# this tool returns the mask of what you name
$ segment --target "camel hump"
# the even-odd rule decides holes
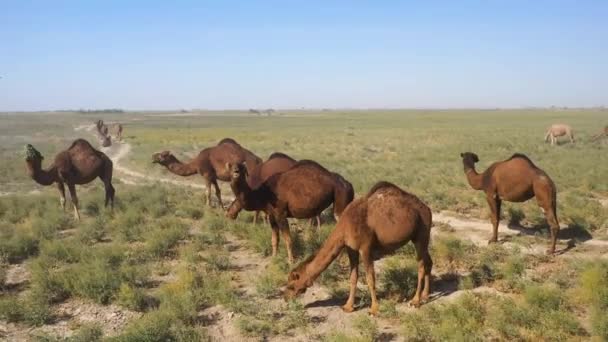
[[[221,140],[220,141],[218,144],[219,145],[226,143],[233,144],[240,146],[240,144],[236,142],[237,141],[231,138],[225,138]]]
[[[74,140],[73,142],[68,149],[71,149],[77,146],[85,147],[89,148],[94,149],[92,145],[86,140],[81,138]]]
[[[283,153],[279,152],[274,152],[268,157],[268,161],[269,160],[277,158],[281,158],[290,160],[295,162],[295,159]]]
[[[536,166],[529,157],[521,153],[516,153],[512,155],[508,160],[519,159],[523,159],[529,163],[532,166],[536,168]]]
[[[381,190],[386,189],[395,189],[402,193],[406,193],[404,191],[396,185],[392,183],[385,181],[379,181],[372,187],[366,196],[366,197],[370,197],[371,196],[375,193]]]
[[[324,167],[318,163],[312,160],[301,160],[297,162],[293,167],[294,168],[306,166],[313,166],[321,169],[329,173],[329,171]]]

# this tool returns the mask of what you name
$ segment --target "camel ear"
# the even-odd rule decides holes
[[[460,156],[461,158],[465,156],[464,155],[463,153],[460,153]]]

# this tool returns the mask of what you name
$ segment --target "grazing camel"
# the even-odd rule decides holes
[[[225,163],[238,163],[245,162],[248,169],[253,169],[263,161],[260,158],[237,143],[233,139],[227,138],[222,140],[215,146],[204,149],[200,152],[198,156],[184,164],[168,151],[153,154],[152,161],[166,167],[169,171],[177,175],[184,176],[189,176],[198,173],[205,179],[207,192],[206,201],[207,205],[211,206],[211,186],[215,187],[215,192],[219,205],[223,208],[223,203],[221,197],[221,192],[217,183],[217,180],[226,182],[230,181],[230,173],[225,168]]]
[[[551,145],[555,145],[557,142],[557,137],[563,136],[565,135],[569,137],[571,143],[574,143],[575,141],[572,128],[568,125],[564,124],[552,124],[549,128],[545,136],[545,142],[548,142],[550,139]]]
[[[410,303],[417,307],[428,299],[430,291],[430,277],[433,264],[428,250],[432,220],[432,214],[430,208],[415,196],[404,191],[395,185],[387,182],[380,182],[373,186],[365,197],[354,200],[344,211],[334,230],[317,252],[291,271],[288,277],[288,282],[284,292],[286,299],[290,299],[305,292],[319,276],[346,247],[350,263],[350,292],[346,304],[342,307],[345,312],[353,312],[358,276],[359,257],[363,260],[367,282],[371,296],[370,314],[377,314],[379,306],[376,298],[374,260],[393,253],[397,249],[411,240],[416,247],[418,265],[418,275],[416,292]]]
[[[280,231],[285,241],[289,262],[293,263],[293,255],[287,218],[307,219],[317,216],[333,202],[335,216],[338,217],[344,209],[353,199],[350,192],[336,178],[333,174],[314,161],[302,160],[285,172],[273,175],[257,189],[252,189],[247,182],[247,168],[241,163],[234,164],[226,163],[226,169],[231,175],[230,185],[241,208],[250,211],[263,211],[268,215],[272,230],[272,255],[276,257]]]
[[[608,137],[608,125],[604,127],[603,132],[602,132],[598,134],[593,137],[592,137],[591,141],[596,141],[602,138],[607,137]]]
[[[60,204],[65,211],[65,191],[64,184],[67,185],[74,208],[74,215],[79,221],[80,219],[78,199],[76,193],[75,185],[87,184],[98,177],[102,180],[105,188],[105,207],[109,203],[113,209],[115,190],[111,183],[112,179],[113,163],[104,153],[93,148],[89,142],[83,139],[76,139],[68,149],[57,154],[53,163],[48,169],[42,169],[41,164],[44,157],[33,146],[29,144],[25,146],[26,162],[28,172],[31,178],[41,185],[50,185],[56,182],[60,195]]]
[[[552,241],[547,253],[552,255],[555,251],[556,242],[559,226],[556,211],[556,188],[554,182],[543,170],[539,168],[525,155],[516,153],[507,160],[496,162],[489,166],[482,174],[478,174],[475,169],[475,163],[480,160],[476,154],[469,152],[461,153],[465,172],[468,182],[473,189],[484,191],[491,211],[491,220],[493,227],[493,234],[488,243],[497,243],[501,205],[502,201],[515,202],[523,202],[535,197],[545,216],[550,227]]]

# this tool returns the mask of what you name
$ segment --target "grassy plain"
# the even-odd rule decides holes
[[[281,258],[270,261],[270,229],[250,224],[251,216],[245,213],[235,222],[226,221],[219,211],[203,208],[200,190],[159,185],[128,185],[116,180],[117,206],[113,213],[103,210],[101,182],[78,188],[84,213],[83,222],[74,222],[70,214],[60,212],[55,187],[40,187],[27,177],[21,152],[25,143],[31,143],[45,155],[47,166],[54,154],[78,136],[94,140],[86,130],[74,131],[74,127],[93,123],[97,116],[72,113],[0,114],[0,154],[5,162],[0,165],[0,276],[0,338],[54,341],[191,341],[226,338],[350,341],[393,340],[520,340],[607,339],[608,264],[604,258],[581,250],[555,258],[521,252],[530,244],[546,244],[546,239],[533,236],[518,237],[506,245],[478,246],[446,225],[437,225],[432,244],[436,290],[444,295],[416,311],[400,302],[413,294],[416,270],[413,248],[407,247],[381,264],[379,274],[382,312],[379,318],[367,318],[364,310],[350,315],[342,314],[337,306],[345,296],[347,264],[343,256],[323,274],[314,290],[340,300],[326,308],[306,307],[298,301],[287,303],[276,297],[288,271],[281,244]],[[468,188],[458,153],[471,150],[480,156],[479,170],[518,151],[529,156],[553,178],[558,187],[558,214],[561,222],[596,238],[608,235],[608,211],[597,199],[608,199],[608,142],[591,143],[588,139],[607,123],[608,113],[600,111],[507,110],[503,111],[294,111],[263,118],[239,112],[205,112],[200,115],[184,116],[155,112],[103,115],[104,121],[122,121],[131,153],[120,163],[151,176],[174,177],[150,161],[151,153],[166,149],[185,159],[225,137],[232,137],[263,158],[278,150],[299,159],[313,159],[351,180],[359,196],[378,180],[389,180],[418,195],[436,211],[449,210],[468,217],[487,218],[487,208],[483,195]],[[503,206],[505,220],[521,221],[526,226],[543,226],[542,215],[534,202]],[[334,226],[326,224],[319,233],[299,228],[292,232],[301,258],[317,249]],[[577,143],[552,147],[542,141],[547,125],[562,121],[574,126]],[[83,315],[86,306],[95,308],[99,314],[93,319]],[[359,306],[370,304],[363,284]],[[246,260],[256,265],[240,265]]]

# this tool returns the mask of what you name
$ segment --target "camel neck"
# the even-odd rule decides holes
[[[234,194],[238,201],[240,201],[242,206],[248,210],[264,210],[264,200],[268,199],[267,193],[264,192],[266,188],[262,187],[255,189],[251,189],[247,181],[244,177],[239,177],[238,179],[234,179],[230,181],[230,186]]]
[[[465,166],[465,173],[467,177],[468,182],[471,187],[476,190],[481,190],[482,188],[482,175],[478,174],[475,169],[474,166],[468,166],[470,167]]]
[[[307,283],[311,283],[335,260],[342,250],[345,245],[342,229],[338,225],[332,232],[322,246],[315,255],[304,267],[304,271],[302,274],[303,281]]]
[[[28,162],[27,164],[28,172],[31,178],[39,184],[42,185],[50,185],[54,183],[56,179],[56,169],[53,165],[49,169],[45,170],[41,168],[40,164],[35,165]]]
[[[194,159],[187,163],[183,163],[176,159],[174,161],[166,166],[169,171],[177,175],[184,176],[189,176],[197,173],[198,171],[196,165],[196,159]]]

